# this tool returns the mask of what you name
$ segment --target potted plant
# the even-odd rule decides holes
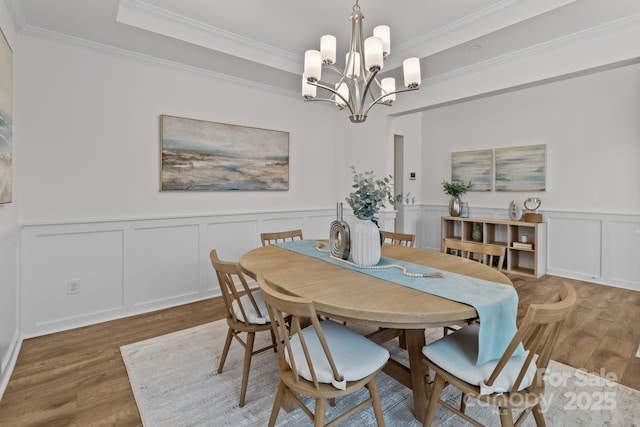
[[[373,171],[359,172],[351,165],[351,170],[354,182],[352,186],[353,190],[346,199],[354,214],[357,219],[351,231],[351,255],[354,263],[363,266],[376,265],[380,258],[380,235],[376,216],[381,208],[401,202],[405,197],[407,201],[412,200],[411,196],[393,195],[393,184],[391,175],[380,179],[376,177]]]
[[[456,217],[460,216],[461,209],[461,205],[460,196],[464,194],[473,187],[470,181],[466,182],[459,180],[453,180],[450,182],[442,181],[442,185],[444,193],[450,195],[451,197],[449,205],[449,211],[450,215]]]

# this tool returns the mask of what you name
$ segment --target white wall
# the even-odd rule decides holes
[[[470,192],[461,197],[470,204],[470,216],[507,217],[508,202],[515,199],[520,204],[529,196],[541,197],[543,219],[547,224],[547,273],[640,290],[640,228],[640,125],[640,65],[637,64],[518,91],[434,109],[422,113],[422,199],[425,203],[423,238],[426,247],[439,248],[440,215],[446,214],[447,195],[442,193],[441,180],[451,180],[451,152],[539,144],[547,145],[547,191],[532,193],[508,192]]]
[[[15,190],[18,183],[16,173],[18,156],[16,154],[16,144],[20,142],[19,135],[15,131],[16,120],[14,113],[13,152],[13,166],[14,172],[13,203],[0,204],[0,398],[7,383],[19,350],[20,338],[19,318],[20,314],[19,297],[19,227],[18,206],[20,199],[20,194]],[[6,9],[6,5],[3,1],[0,5],[0,27],[14,53],[14,62],[17,55],[15,29]]]
[[[333,165],[337,149],[343,145],[336,128],[325,125],[335,119],[335,110],[319,105],[304,105],[301,99],[230,83],[198,74],[89,49],[24,36],[19,38],[20,57],[16,62],[16,91],[19,95],[15,111],[21,117],[19,129],[23,142],[20,148],[20,157],[27,160],[19,171],[20,184],[17,189],[22,198],[20,218],[24,222],[138,217],[223,212],[275,208],[281,209],[315,207],[333,205],[337,180],[328,165]],[[163,114],[286,131],[290,133],[290,189],[283,192],[159,192],[159,118]]]
[[[514,92],[431,110],[423,113],[422,129],[423,133],[422,163],[424,176],[422,198],[426,203],[446,203],[448,198],[442,191],[441,180],[451,180],[451,152],[459,151],[543,144],[547,145],[547,191],[538,193],[488,192],[469,192],[462,198],[469,202],[472,215],[474,206],[507,208],[511,199],[521,201],[530,196],[539,196],[542,200],[542,210],[559,210],[632,214],[640,214],[640,169],[638,165],[640,158],[640,65],[629,66]]]

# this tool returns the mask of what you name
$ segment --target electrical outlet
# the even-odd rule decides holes
[[[80,291],[79,284],[80,286],[80,280],[78,279],[70,279],[72,280],[68,280],[67,287],[67,294],[70,295],[78,294]]]

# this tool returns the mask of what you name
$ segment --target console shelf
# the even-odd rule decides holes
[[[546,224],[488,218],[466,218],[446,216],[442,218],[442,238],[451,238],[471,242],[501,246],[506,248],[505,261],[502,271],[519,275],[538,278],[546,273],[546,255],[545,228]],[[474,239],[474,226],[482,232],[478,240]]]

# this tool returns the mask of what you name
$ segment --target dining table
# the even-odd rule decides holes
[[[282,293],[312,299],[319,314],[338,321],[356,321],[378,327],[367,337],[380,344],[401,336],[408,358],[408,366],[390,358],[383,371],[413,391],[413,414],[419,421],[425,417],[428,395],[428,371],[422,360],[422,350],[426,342],[424,329],[461,324],[479,318],[474,306],[396,283],[370,274],[369,269],[357,267],[347,261],[335,260],[329,262],[321,257],[328,256],[328,245],[322,241],[308,241],[304,243],[308,251],[315,250],[319,255],[292,250],[285,245],[264,246],[251,250],[243,255],[239,261],[242,270],[249,276],[256,279],[261,275]],[[384,243],[381,248],[383,260],[402,262],[404,266],[398,266],[396,274],[412,274],[411,270],[423,266],[436,273],[416,279],[428,286],[442,280],[437,273],[453,274],[511,287],[512,283],[508,277],[496,269],[475,261],[430,250]]]

